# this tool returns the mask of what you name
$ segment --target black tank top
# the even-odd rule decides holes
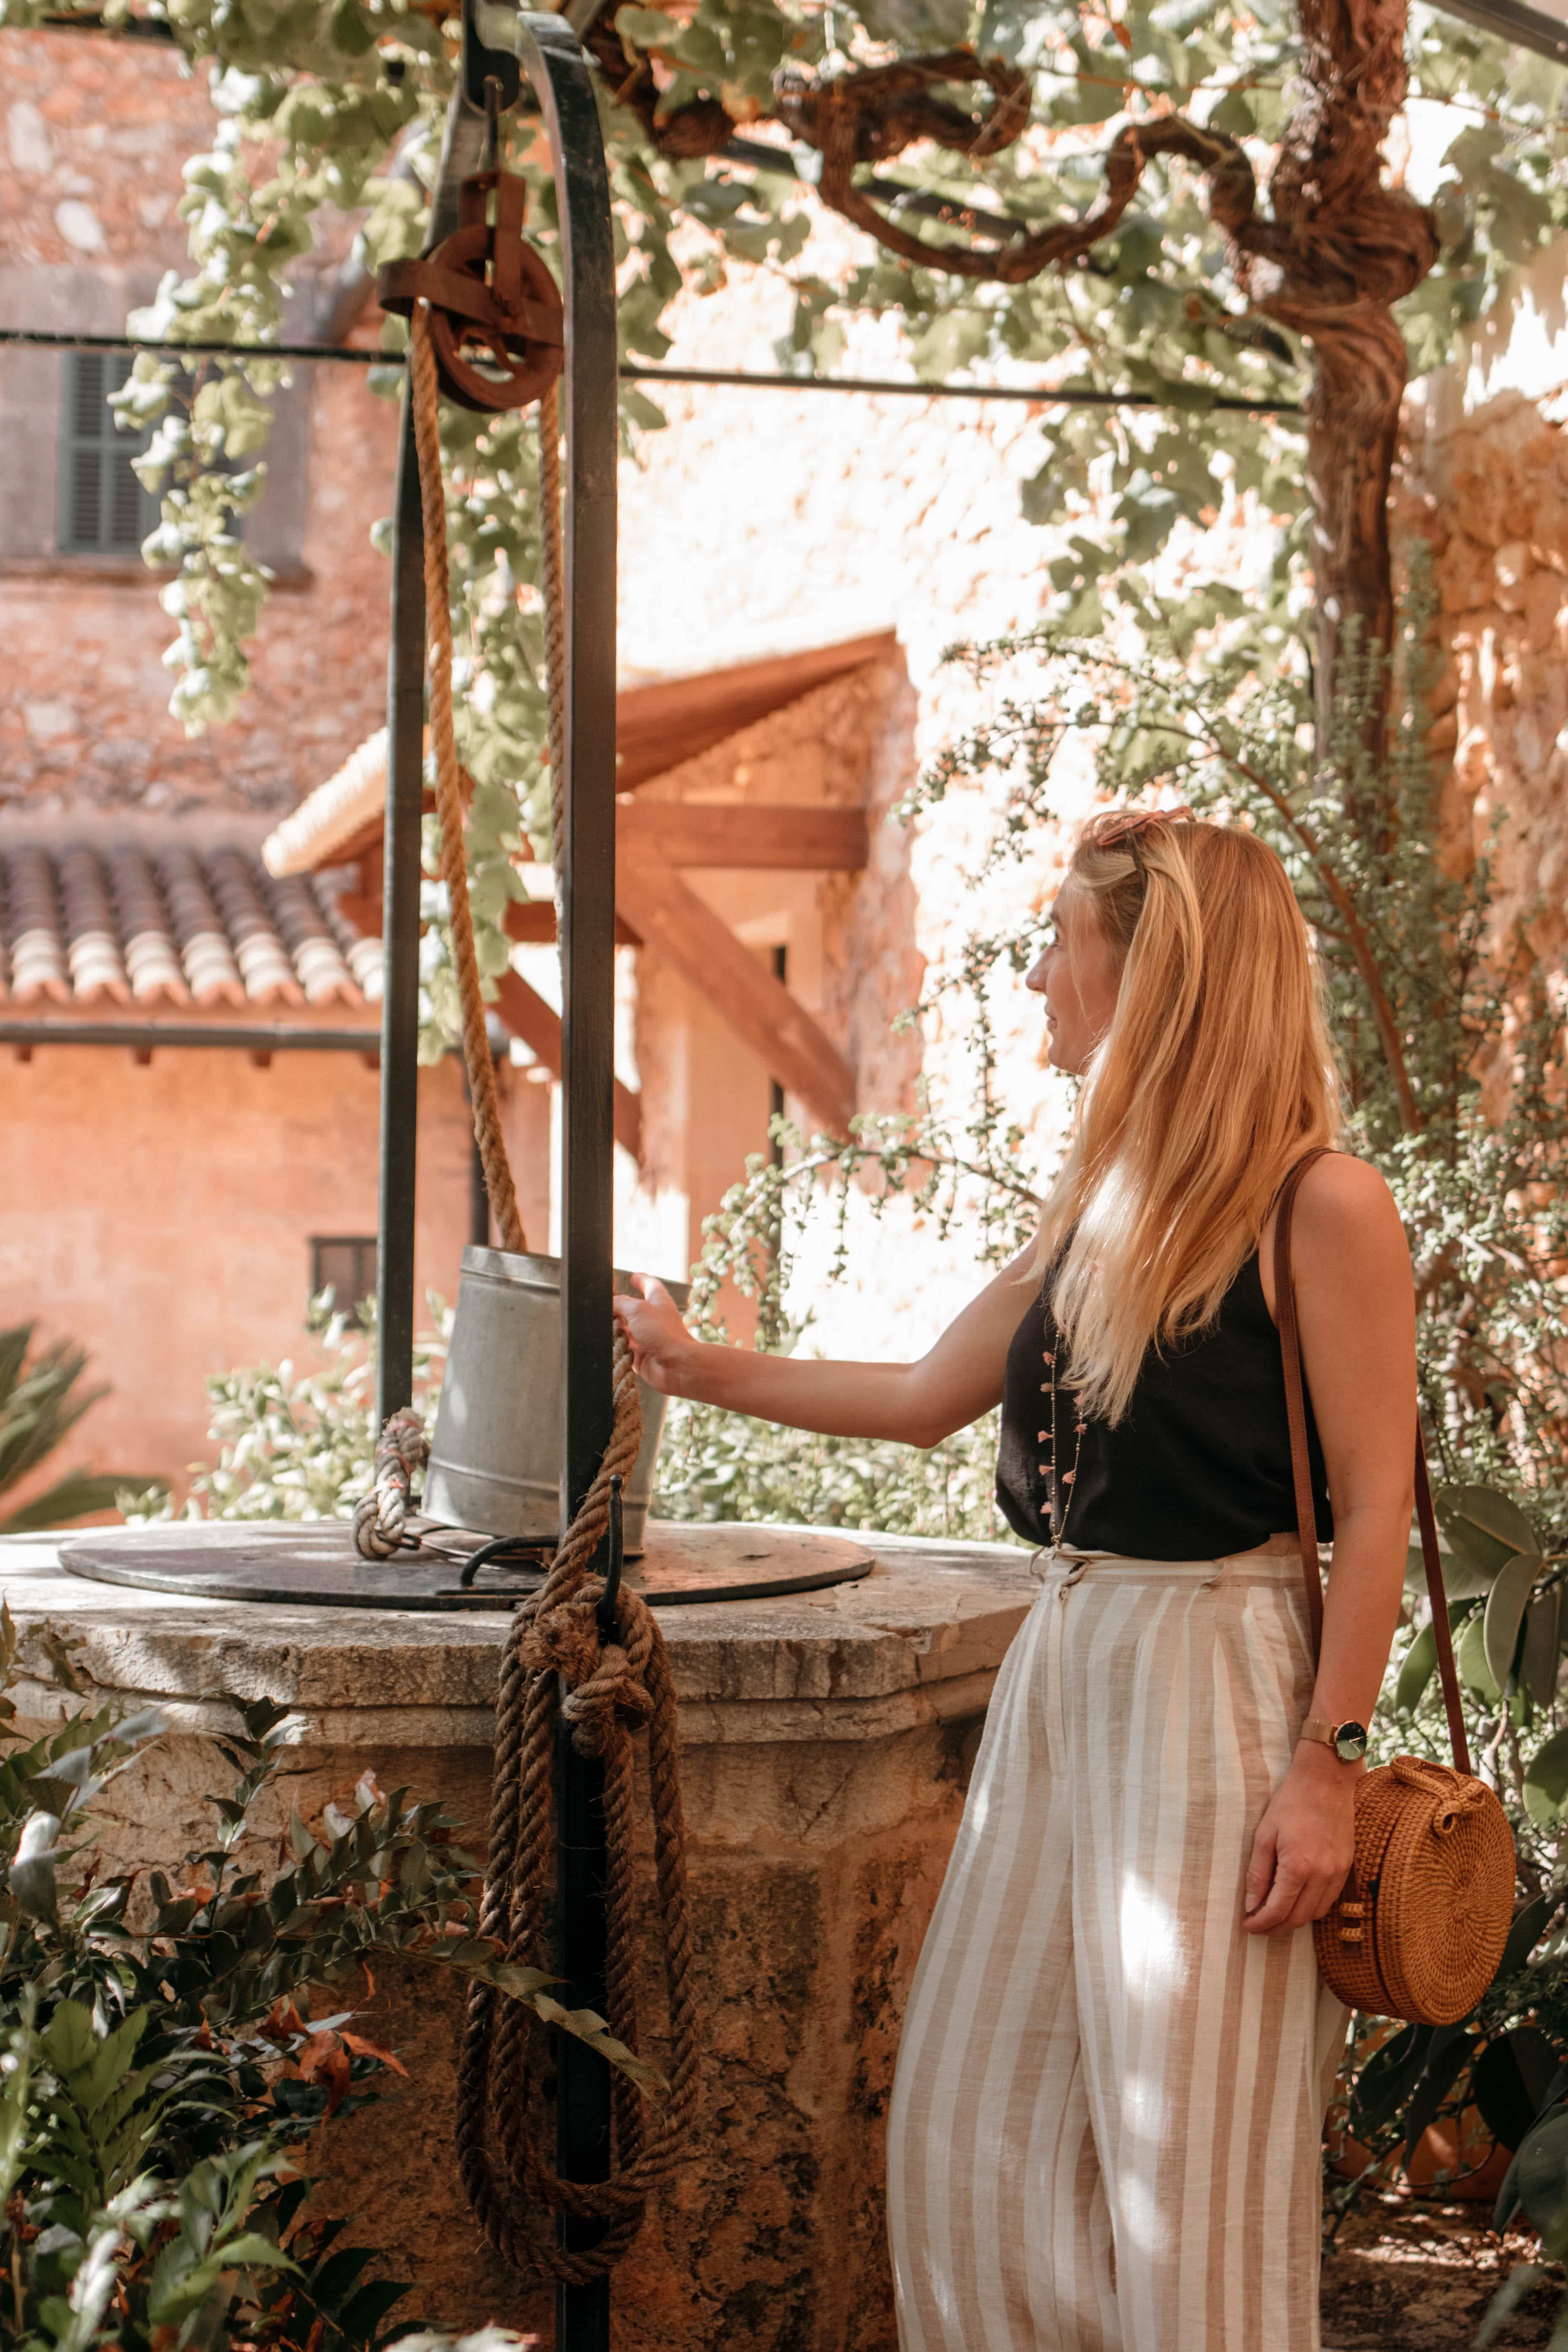
[[[1206,1559],[1248,1549],[1297,1526],[1279,1336],[1267,1307],[1255,1252],[1226,1293],[1215,1321],[1185,1343],[1146,1355],[1127,1414],[1116,1427],[1092,1420],[1082,1435],[1060,1539],[1070,1548],[1157,1559]],[[1047,1349],[1058,1352],[1058,1429],[1061,1469],[1072,1469],[1076,1397],[1059,1382],[1067,1355],[1047,1304],[1049,1275],[1015,1333],[1007,1356],[996,1488],[998,1504],[1014,1531],[1037,1546],[1052,1542],[1047,1465],[1051,1449],[1037,1437],[1051,1425]],[[1332,1526],[1323,1460],[1309,1399],[1308,1434],[1319,1537],[1331,1540]]]

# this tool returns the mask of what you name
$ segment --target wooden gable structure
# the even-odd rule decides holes
[[[865,808],[782,802],[730,805],[637,796],[641,789],[831,682],[893,656],[897,640],[890,631],[696,675],[626,687],[617,697],[620,793],[617,806],[616,926],[623,944],[654,946],[764,1066],[777,1088],[797,1098],[817,1125],[842,1135],[856,1105],[849,1063],[810,1010],[684,877],[695,868],[849,875],[868,864],[868,823]],[[266,865],[279,878],[310,874],[331,889],[335,914],[366,939],[380,935],[382,840],[385,789],[384,737],[377,735],[275,830],[263,847]],[[501,1022],[556,1078],[561,1074],[561,1024],[553,1006],[515,969],[500,977],[493,1008]],[[550,869],[524,863],[520,868],[528,897],[508,908],[505,929],[520,946],[552,941],[555,924]],[[638,1093],[616,1080],[615,1115],[617,1141],[640,1160],[643,1125]]]

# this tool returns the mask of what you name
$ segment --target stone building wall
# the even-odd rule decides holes
[[[209,1455],[205,1379],[265,1357],[309,1360],[305,1330],[313,1236],[374,1235],[376,1223],[378,1071],[355,1053],[289,1051],[261,1068],[236,1049],[159,1051],[143,1066],[125,1046],[39,1045],[25,1064],[0,1048],[0,1328],[40,1317],[45,1336],[69,1333],[91,1349],[89,1381],[112,1386],[68,1451],[98,1469],[181,1478],[192,1461]],[[422,1074],[416,1281],[420,1328],[428,1328],[426,1291],[456,1297],[460,1247],[468,1235],[471,1146],[461,1076],[452,1059]]]
[[[1447,854],[1456,870],[1489,848],[1494,860],[1498,945],[1521,919],[1536,953],[1552,957],[1567,944],[1568,828],[1563,814],[1568,751],[1568,347],[1528,368],[1510,365],[1508,343],[1469,370],[1422,386],[1407,415],[1406,482],[1399,516],[1408,553],[1418,541],[1428,556],[1437,602],[1436,632],[1445,660],[1432,704],[1431,750],[1453,761],[1446,799]]]
[[[58,351],[0,349],[0,428],[8,452],[26,449],[26,464],[7,463],[0,493],[0,633],[8,656],[0,684],[0,819],[89,803],[108,810],[284,810],[333,770],[384,715],[388,572],[368,541],[372,524],[390,509],[396,420],[394,407],[370,394],[361,369],[301,365],[280,404],[267,495],[247,521],[247,541],[279,577],[256,649],[254,689],[234,725],[192,740],[167,711],[171,678],[161,659],[174,632],[140,557],[62,553],[58,547],[58,438],[66,363]],[[0,206],[6,235],[0,268],[0,325],[115,334],[166,269],[185,266],[186,229],[176,212],[184,160],[210,145],[216,122],[205,74],[186,75],[175,52],[154,43],[42,30],[6,33]],[[305,336],[350,234],[327,216],[320,250],[298,277],[292,304]]]

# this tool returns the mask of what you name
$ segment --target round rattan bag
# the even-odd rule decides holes
[[[1431,2024],[1448,2024],[1468,2014],[1492,1981],[1508,1937],[1516,1887],[1512,1835],[1496,1792],[1468,1772],[1403,1754],[1367,1773],[1356,1791],[1354,1864],[1335,1906],[1313,1926],[1315,1949],[1322,1978],[1343,2002],[1366,2012]]]
[[[1492,1983],[1511,1925],[1516,1880],[1513,1839],[1497,1793],[1471,1773],[1424,1449],[1418,1425],[1415,1440],[1415,1497],[1438,1664],[1454,1760],[1453,1769],[1404,1754],[1366,1774],[1356,1790],[1354,1861],[1340,1897],[1312,1930],[1319,1966],[1326,1983],[1345,2003],[1365,2012],[1428,2024],[1452,2023],[1467,2014]],[[1290,1270],[1289,1223],[1296,1188],[1316,1150],[1294,1168],[1279,1197],[1275,1242],[1275,1276],[1298,1517],[1314,1663],[1321,1646],[1322,1597],[1307,1438],[1304,1387]]]

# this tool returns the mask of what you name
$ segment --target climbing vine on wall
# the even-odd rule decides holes
[[[1172,531],[1248,494],[1276,537],[1268,601],[1299,612],[1309,569],[1319,591],[1321,715],[1328,707],[1343,622],[1386,640],[1389,624],[1384,493],[1405,372],[1430,367],[1568,212],[1563,71],[1405,0],[684,0],[666,10],[611,0],[588,35],[604,86],[616,208],[622,351],[657,362],[669,303],[683,285],[719,300],[734,263],[777,272],[794,296],[781,361],[805,373],[836,365],[860,319],[896,320],[915,372],[933,378],[1017,362],[1068,387],[1154,394],[1161,410],[1046,409],[1026,510],[1053,525],[1052,585],[1087,610],[1103,581],[1154,557]],[[353,215],[367,267],[420,246],[458,29],[437,0],[143,0],[212,87],[219,123],[213,149],[186,166],[191,267],[133,320],[135,332],[178,340],[275,341],[324,211]],[[468,821],[484,954],[498,967],[512,842],[546,830],[531,426],[452,419],[447,451],[467,764],[482,787]],[[174,709],[194,729],[233,716],[268,583],[231,520],[260,490],[277,362],[208,362],[195,385],[149,354],[121,398],[129,422],[162,421],[143,470],[163,502],[149,558],[176,572],[161,593],[175,625]],[[1217,395],[1289,403],[1314,390],[1310,435],[1215,407]],[[1407,79],[1431,206],[1404,191],[1401,109]],[[848,265],[829,270],[809,232],[826,209],[858,231]],[[536,157],[525,147],[511,159],[534,183],[531,224],[548,247],[553,207]],[[656,403],[624,387],[627,435],[658,429]],[[47,0],[0,0],[0,28],[39,23]]]

